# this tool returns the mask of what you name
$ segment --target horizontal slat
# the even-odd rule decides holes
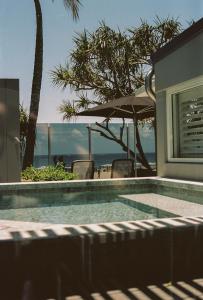
[[[185,144],[180,145],[183,146],[181,147],[187,149],[185,148],[189,149],[191,148],[198,149],[203,149],[203,145],[195,145],[191,144],[187,145]]]
[[[187,103],[180,103],[179,101],[179,106],[181,110],[181,111],[186,110],[189,108],[190,109],[194,109],[198,107],[202,107],[203,105],[203,99],[195,101],[193,101],[191,103],[191,101],[186,104]]]
[[[180,140],[180,146],[183,147],[191,147],[202,146],[203,148],[203,140],[202,140],[198,142],[191,142],[193,143],[187,142],[185,143],[184,141]]]
[[[203,106],[203,101],[199,102],[196,102],[190,103],[186,105],[180,104],[179,109],[180,112],[182,113],[193,112],[197,111],[202,110]]]
[[[181,148],[187,149],[202,150],[203,150],[203,145],[194,145],[194,147],[191,143],[191,145],[186,145],[184,144],[179,146],[181,146]]]
[[[194,158],[196,162],[201,162],[202,164],[203,154],[201,153],[188,153],[180,152],[180,157],[184,159],[184,161],[189,162],[193,161]],[[192,157],[192,161],[191,159]]]
[[[187,139],[187,138],[184,137],[186,136],[180,136],[180,140],[185,143],[187,144],[194,143],[198,143],[202,141],[203,141],[203,136],[200,137],[202,138],[196,138],[194,135],[192,136],[191,137]]]
[[[182,133],[181,138],[182,139],[184,139],[186,141],[190,141],[199,140],[203,139],[203,131],[202,134],[196,134],[196,132],[194,132],[194,134],[187,135],[184,133]]]
[[[192,123],[192,120],[199,118],[203,118],[203,113],[198,113],[200,114],[193,114],[189,116],[185,116],[180,118],[180,120],[182,123],[187,121],[191,121]]]
[[[187,158],[203,158],[203,152],[188,151],[182,151],[181,149],[180,153],[180,157]]]
[[[183,109],[181,106],[180,110],[180,114],[181,116],[192,113],[198,112],[198,113],[203,111],[203,102],[202,104],[197,106],[198,107],[193,108],[189,108],[191,107]]]
[[[191,136],[195,136],[195,134],[199,134],[199,133],[203,132],[203,127],[199,127],[201,128],[193,128],[185,129],[183,130],[185,131],[181,130],[180,135],[182,136],[183,135],[190,134]]]
[[[202,104],[203,102],[203,97],[196,97],[189,99],[185,99],[184,101],[182,98],[180,103],[182,107],[183,107],[195,104],[200,104],[198,103]]]
[[[200,154],[200,153],[203,154],[203,148],[200,149],[196,148],[198,149],[190,148],[192,149],[188,149],[182,148],[184,149],[181,148],[180,152],[185,154],[189,153],[187,154],[197,154],[195,153]]]
[[[181,124],[181,128],[187,128],[193,126],[197,126],[202,125],[203,127],[203,119],[202,119],[198,121],[194,121],[187,124]]]
[[[198,138],[200,139],[202,135],[203,137],[203,128],[191,128],[189,129],[182,131],[184,130],[182,130],[179,135],[180,136],[183,138],[188,138],[188,139],[192,138],[196,139],[194,138]]]
[[[199,146],[203,145],[203,139],[199,140],[194,140],[196,141],[190,140],[186,140],[186,141],[183,139],[181,139],[181,144],[183,145],[184,143],[185,146],[192,145],[198,145],[196,146],[200,145]]]

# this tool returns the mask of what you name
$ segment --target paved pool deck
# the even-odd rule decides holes
[[[192,217],[203,215],[203,205],[179,199],[153,193],[147,193],[143,194],[139,194],[121,195],[119,196],[122,198],[130,200],[150,206],[155,208],[169,212],[175,215],[187,217]]]

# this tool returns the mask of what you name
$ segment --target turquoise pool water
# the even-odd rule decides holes
[[[155,218],[172,217],[173,215],[167,212],[130,200],[122,199],[120,196],[122,192],[112,193],[100,191],[94,192],[81,192],[67,193],[58,191],[46,192],[33,192],[20,194],[0,195],[0,219],[34,222],[42,222],[58,224],[83,224],[94,223],[113,222],[149,219]],[[123,191],[126,196],[127,191]],[[132,193],[130,190],[128,194]]]

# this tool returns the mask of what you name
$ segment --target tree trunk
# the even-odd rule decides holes
[[[35,55],[34,68],[32,85],[31,98],[28,125],[28,130],[26,142],[26,146],[23,164],[23,169],[29,166],[33,165],[34,153],[35,142],[36,134],[36,126],[38,115],[39,106],[40,98],[40,94],[42,78],[43,60],[43,34],[42,13],[41,6],[39,0],[34,0],[36,16],[36,36]]]
[[[93,128],[91,128],[91,131],[98,132],[99,132],[101,136],[115,142],[121,146],[124,152],[129,152],[131,158],[135,158],[135,154],[136,156],[136,160],[149,170],[153,170],[152,169],[147,159],[143,150],[140,138],[138,126],[137,121],[136,122],[134,125],[136,129],[136,147],[139,153],[139,155],[136,155],[132,150],[128,148],[128,146],[124,143],[122,138],[117,138],[108,127],[104,127],[104,126],[96,122],[96,125],[100,128],[102,128],[102,130]],[[104,131],[107,131],[108,134],[104,133]],[[110,136],[107,135],[109,134]]]

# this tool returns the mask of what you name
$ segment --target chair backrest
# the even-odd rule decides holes
[[[122,178],[135,177],[134,162],[132,159],[115,159],[117,160],[113,160],[112,164],[111,177],[112,178]]]
[[[77,174],[79,180],[80,179],[93,179],[94,177],[94,161],[90,160],[75,160],[74,162],[73,160],[71,167],[71,171],[76,174]]]

